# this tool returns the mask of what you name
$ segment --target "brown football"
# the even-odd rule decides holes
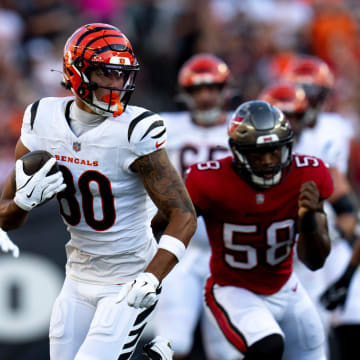
[[[23,162],[23,168],[26,175],[31,175],[38,171],[49,159],[53,157],[50,153],[44,150],[36,150],[38,151],[33,151],[28,153],[24,155],[21,159]],[[48,174],[49,175],[56,173],[59,169],[59,168],[56,162],[55,164],[50,170]]]

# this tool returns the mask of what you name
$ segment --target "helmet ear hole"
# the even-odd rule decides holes
[[[81,96],[83,96],[85,92],[84,88],[81,86],[79,86],[78,89],[78,94]]]
[[[88,85],[88,89],[89,91],[96,90],[98,88],[98,84],[96,82],[90,81],[89,81]]]
[[[80,69],[82,69],[84,67],[84,63],[82,59],[81,58],[77,58],[74,64],[74,65]]]
[[[68,81],[62,81],[61,84],[65,89],[70,90],[71,90],[72,86],[70,82],[71,81],[66,80]]]

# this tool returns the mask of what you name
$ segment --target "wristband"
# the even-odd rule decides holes
[[[317,212],[325,214],[323,210],[308,210],[303,216],[300,220],[300,232],[303,233],[313,233],[317,231],[317,224],[316,220],[315,215]]]
[[[159,248],[161,248],[170,252],[171,253],[180,261],[184,254],[186,249],[184,243],[178,239],[172,236],[168,235],[165,234],[160,237],[159,244]]]

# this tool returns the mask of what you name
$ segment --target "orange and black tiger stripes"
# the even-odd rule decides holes
[[[82,34],[77,40],[75,44],[76,49],[75,51],[75,55],[78,55],[76,50],[84,49],[88,48],[88,43],[89,41],[85,39],[91,35],[91,39],[90,42],[92,41],[94,36],[99,32],[99,36],[104,30],[112,30],[116,33],[114,35],[118,34],[119,30],[115,27],[109,26],[98,26],[93,28],[87,29],[87,31]],[[104,36],[100,36],[99,39],[100,39]]]

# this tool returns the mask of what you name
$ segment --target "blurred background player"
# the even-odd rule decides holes
[[[294,145],[294,152],[312,155],[322,158],[329,166],[334,183],[334,193],[329,199],[330,206],[326,203],[326,209],[329,219],[331,238],[334,242],[331,253],[323,269],[316,272],[310,272],[299,262],[295,260],[295,270],[306,289],[314,300],[327,328],[330,320],[319,302],[319,298],[328,284],[338,277],[350,255],[344,256],[350,249],[349,243],[353,242],[355,235],[356,213],[356,207],[354,203],[352,190],[346,176],[349,150],[349,142],[352,135],[351,126],[348,121],[336,113],[323,111],[334,83],[333,75],[326,63],[320,59],[308,56],[300,56],[285,76],[290,82],[277,82],[267,87],[259,97],[280,108],[288,118],[297,136]]]
[[[353,247],[352,253],[349,246],[345,243],[335,249],[337,250],[336,263],[332,265],[340,268],[336,273],[336,277],[331,279],[332,282],[320,297],[320,302],[327,310],[332,311],[332,328],[335,342],[330,355],[330,360],[350,360],[354,358],[354,355],[358,350],[357,342],[360,335],[360,320],[359,307],[360,285],[360,274],[359,270],[360,260],[360,238],[358,237]]]
[[[210,265],[211,275],[206,284],[206,301],[207,307],[226,337],[237,349],[241,359],[302,360],[325,360],[324,333],[320,319],[311,301],[292,269],[295,238],[298,233],[297,250],[300,258],[310,269],[315,270],[322,266],[330,250],[326,216],[323,211],[323,201],[332,193],[332,181],[328,169],[319,158],[292,154],[293,133],[288,121],[280,110],[263,101],[251,101],[241,104],[234,114],[228,128],[229,142],[233,155],[217,161],[201,163],[191,166],[186,179],[186,184],[198,214],[204,217],[209,236],[212,252]],[[304,159],[308,160],[304,166]]]
[[[178,82],[180,97],[185,103],[187,111],[159,114],[166,122],[168,135],[167,150],[170,159],[180,173],[184,175],[188,167],[192,164],[200,161],[209,163],[230,153],[226,134],[227,124],[230,115],[226,110],[229,88],[227,87],[230,77],[230,70],[223,60],[211,54],[202,53],[193,56],[184,63],[179,71]],[[172,341],[172,347],[175,353],[175,359],[180,359],[190,354],[194,340],[195,332],[199,319],[204,348],[208,359],[233,359],[233,349],[224,341],[222,336],[209,320],[204,311],[203,302],[203,291],[205,280],[209,273],[210,248],[206,231],[203,221],[199,218],[197,230],[191,241],[185,257],[175,268],[173,272],[164,282],[164,295],[159,303],[155,319],[155,333],[168,336]]]

